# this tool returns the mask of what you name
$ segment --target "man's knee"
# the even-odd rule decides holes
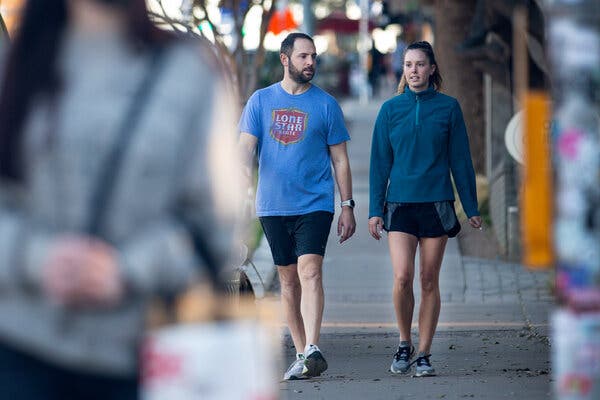
[[[322,273],[320,268],[308,268],[300,272],[300,280],[303,282],[314,282],[321,281],[322,279]]]
[[[293,264],[285,266],[278,266],[278,271],[279,279],[281,290],[283,294],[288,292],[292,293],[300,289],[300,283],[298,273],[297,265]]]
[[[280,283],[281,293],[285,295],[287,293],[293,294],[298,292],[301,290],[300,281],[297,275],[295,278],[285,277],[283,277],[280,273]]]
[[[322,277],[322,257],[318,255],[304,255],[299,258],[298,273],[300,281],[304,282],[308,282],[321,281]]]

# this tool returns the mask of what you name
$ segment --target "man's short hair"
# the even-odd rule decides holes
[[[284,54],[291,57],[296,39],[305,39],[310,41],[314,46],[314,41],[312,37],[304,33],[299,32],[295,32],[290,34],[281,42],[280,54]]]

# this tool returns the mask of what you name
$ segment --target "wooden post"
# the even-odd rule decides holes
[[[548,123],[550,118],[548,94],[542,91],[529,91],[527,40],[527,12],[522,6],[515,9],[513,21],[513,72],[515,93],[518,102],[524,111],[523,137],[524,141],[524,161],[521,192],[521,222],[523,246],[523,264],[533,268],[550,268],[554,262],[553,233],[553,190],[551,169],[550,140],[548,133]]]

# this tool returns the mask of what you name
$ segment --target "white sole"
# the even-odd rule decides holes
[[[422,373],[416,373],[412,376],[415,377],[432,377],[438,375],[434,372],[424,372]]]

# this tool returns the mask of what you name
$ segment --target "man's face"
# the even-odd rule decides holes
[[[296,39],[291,57],[288,57],[288,72],[290,77],[296,82],[302,84],[310,82],[314,76],[316,67],[316,49],[312,42],[306,39]]]

